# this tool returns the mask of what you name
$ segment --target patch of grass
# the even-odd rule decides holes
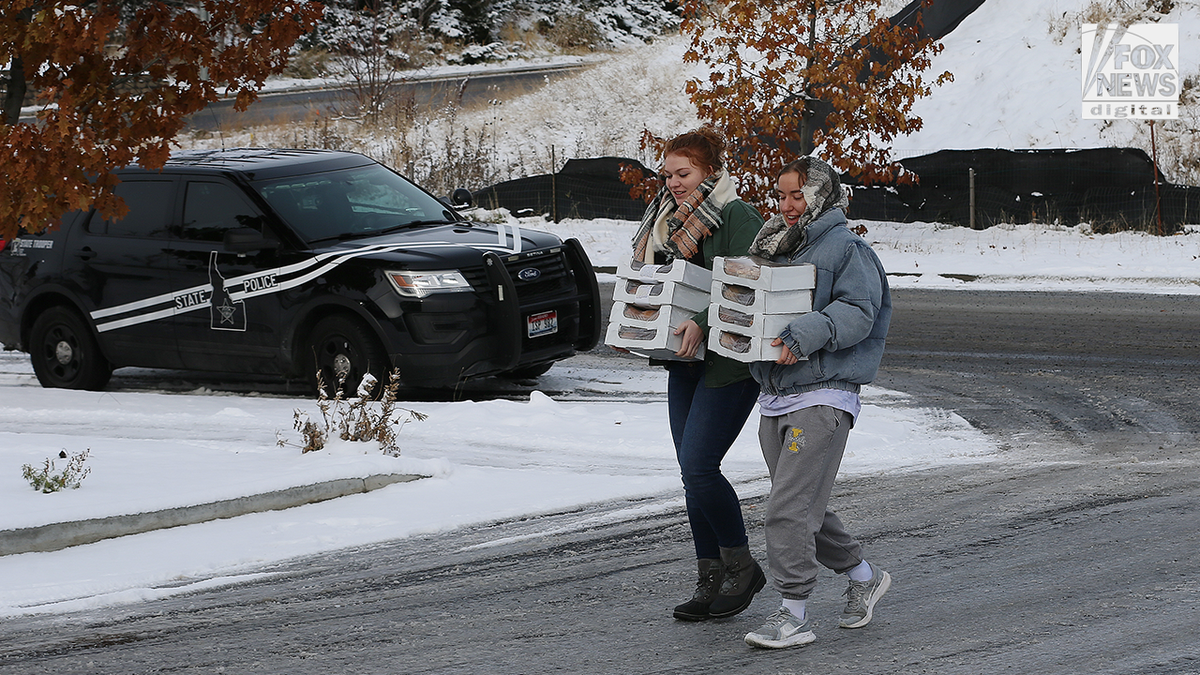
[[[598,25],[583,13],[563,14],[556,17],[552,25],[545,26],[544,33],[547,40],[559,48],[563,53],[576,54],[592,52],[598,50],[605,42],[604,36]]]
[[[327,76],[331,71],[331,60],[332,56],[326,49],[314,48],[297,52],[290,60],[284,72],[284,76],[300,79],[311,79]]]

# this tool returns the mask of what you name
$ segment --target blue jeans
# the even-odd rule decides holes
[[[704,364],[700,362],[673,362],[668,364],[668,409],[670,426],[685,490],[686,506],[698,560],[720,558],[719,547],[734,548],[746,545],[748,541],[738,496],[732,486],[720,471],[721,462],[742,429],[757,400],[759,385],[751,378],[718,388],[709,388],[704,385]]]

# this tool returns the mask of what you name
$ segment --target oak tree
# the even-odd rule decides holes
[[[315,25],[323,10],[321,4],[307,0],[191,0],[187,2],[147,0],[0,0],[0,68],[6,68],[0,138],[0,239],[45,229],[67,212],[94,206],[108,217],[121,217],[127,210],[111,190],[117,181],[110,170],[133,163],[159,169],[168,158],[171,140],[182,130],[188,116],[223,96],[234,96],[236,109],[243,110],[255,100],[268,75],[283,71],[292,45]],[[32,119],[21,118],[22,104],[28,93],[32,98]]]
[[[754,202],[767,198],[779,167],[815,150],[834,166],[863,182],[908,178],[890,158],[890,143],[895,137],[919,130],[923,121],[910,113],[914,102],[953,77],[947,71],[928,81],[924,74],[942,46],[922,34],[919,21],[905,25],[880,13],[883,0],[686,0],[682,31],[692,39],[684,61],[704,65],[708,77],[692,79],[685,85],[701,119],[723,132],[733,150],[728,169],[739,178],[743,196]],[[656,145],[652,137],[645,137],[643,147]]]

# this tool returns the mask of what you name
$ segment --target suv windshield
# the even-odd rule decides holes
[[[381,165],[377,164],[354,168],[259,182],[252,185],[289,225],[308,242],[326,239],[367,236],[419,223],[440,222],[456,222],[460,219],[450,208],[403,178]]]

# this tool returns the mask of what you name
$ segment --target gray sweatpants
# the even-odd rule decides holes
[[[772,481],[765,522],[768,562],[776,588],[786,599],[807,599],[815,585],[819,564],[842,574],[862,562],[861,546],[844,528],[838,517],[827,506],[852,423],[849,413],[827,406],[814,406],[776,417],[761,416],[759,432],[760,443]]]

